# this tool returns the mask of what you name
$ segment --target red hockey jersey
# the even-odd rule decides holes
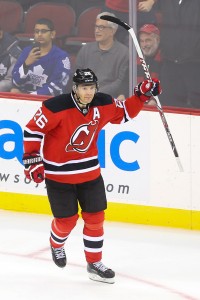
[[[24,132],[24,149],[25,153],[42,152],[46,178],[59,182],[70,183],[74,184],[89,181],[97,178],[100,174],[100,168],[98,158],[97,140],[99,131],[108,123],[118,124],[123,123],[135,117],[142,108],[143,104],[138,97],[134,95],[122,102],[114,99],[109,95],[101,93],[96,93],[88,109],[80,109],[75,100],[73,94],[64,94],[49,99],[43,102],[41,107],[36,113],[26,126]]]

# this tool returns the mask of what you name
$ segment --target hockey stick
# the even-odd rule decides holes
[[[143,68],[145,75],[148,80],[152,80],[148,67],[146,63],[142,52],[139,44],[137,38],[133,29],[130,25],[123,21],[115,17],[106,15],[104,15],[100,17],[100,18],[117,24],[121,26],[129,32],[132,38],[139,58]],[[165,129],[167,135],[172,149],[178,165],[181,172],[183,172],[183,168],[179,157],[178,152],[176,147],[171,133],[166,119],[160,102],[158,96],[154,96],[155,102],[156,100],[156,105],[158,110]]]

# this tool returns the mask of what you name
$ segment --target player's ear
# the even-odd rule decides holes
[[[76,93],[76,85],[73,85],[72,88],[73,92]]]

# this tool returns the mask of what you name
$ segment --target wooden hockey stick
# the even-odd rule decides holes
[[[121,26],[129,32],[131,36],[137,52],[139,58],[143,68],[145,75],[148,80],[152,80],[148,67],[146,63],[142,52],[139,44],[137,38],[133,29],[130,25],[123,21],[115,17],[106,15],[104,15],[100,17],[100,18],[117,24]],[[180,160],[177,149],[176,147],[171,133],[165,116],[160,102],[158,96],[154,96],[155,102],[156,100],[156,105],[159,113],[166,132],[168,138],[175,157],[180,171],[183,172],[183,167]]]

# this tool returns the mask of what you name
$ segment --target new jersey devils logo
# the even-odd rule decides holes
[[[65,150],[68,151],[86,152],[88,149],[92,141],[98,126],[98,122],[99,121],[95,120],[93,121],[92,121],[88,124],[84,124],[78,127],[75,131],[71,137],[70,142],[66,147]]]

